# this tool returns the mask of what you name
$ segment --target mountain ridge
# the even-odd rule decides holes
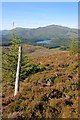
[[[54,39],[56,40],[57,39],[66,39],[77,38],[78,36],[78,30],[73,28],[66,27],[64,26],[56,25],[52,24],[54,25],[49,25],[44,27],[32,28],[24,28],[18,27],[14,28],[15,34],[15,36],[22,39],[22,43],[25,43],[36,44],[36,41],[39,40],[51,40],[55,42]],[[10,42],[8,40],[13,37],[13,29],[10,30],[3,30],[0,32],[0,36],[1,36],[1,32],[2,32],[2,38],[3,44],[8,43]],[[59,45],[58,43],[57,45]]]
[[[74,28],[70,27],[69,27],[65,25],[52,24],[48,24],[50,25],[46,25],[38,27],[34,27],[28,28],[30,27],[26,28],[28,27],[16,27],[13,29],[17,28],[30,29],[34,29],[46,27],[51,26],[56,26],[63,27],[71,29],[76,29],[77,31],[77,28],[72,27]],[[0,30],[0,31],[9,30],[13,30],[11,29],[2,29],[4,30]]]

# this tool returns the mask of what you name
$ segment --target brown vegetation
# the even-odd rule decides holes
[[[14,118],[25,119],[36,118],[34,119],[41,118],[77,118],[79,117],[78,108],[78,88],[79,90],[78,81],[78,67],[79,69],[78,60],[78,55],[70,56],[68,52],[69,51],[63,51],[65,52],[55,49],[51,49],[51,50],[44,48],[36,46],[25,45],[23,48],[23,53],[27,55],[28,56],[30,60],[29,62],[33,64],[40,65],[44,66],[46,68],[42,71],[35,73],[25,77],[27,78],[23,80],[20,83],[20,92],[17,96],[13,97],[14,91],[14,85],[12,85],[9,83],[6,84],[4,80],[3,82],[3,117],[6,118]]]

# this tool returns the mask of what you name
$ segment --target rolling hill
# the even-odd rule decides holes
[[[14,29],[16,37],[20,38],[22,39],[22,43],[36,44],[34,45],[38,44],[36,42],[40,40],[50,40],[53,42],[49,45],[45,45],[43,46],[48,46],[49,48],[49,46],[53,47],[58,46],[64,46],[69,47],[71,37],[72,38],[77,38],[78,36],[78,30],[76,29],[74,29],[62,26],[56,25],[48,25],[50,26],[41,27],[33,29],[26,28],[22,28],[18,27]],[[2,41],[3,45],[8,45],[9,43],[9,39],[13,37],[13,29],[11,30],[6,30],[0,31],[0,37],[2,32]],[[44,44],[39,44],[42,45]]]
[[[24,45],[23,46],[23,55],[26,55],[28,59],[27,60],[29,61],[25,61],[26,64],[25,71],[27,74],[23,73],[23,77],[25,75],[24,79],[20,79],[20,93],[18,93],[14,98],[14,89],[15,79],[12,78],[12,76],[10,80],[9,72],[7,76],[4,76],[5,72],[3,72],[3,87],[2,95],[3,115],[3,119],[11,118],[25,120],[29,120],[36,119],[34,120],[43,119],[43,120],[50,119],[67,118],[72,120],[73,118],[77,120],[80,117],[78,104],[79,102],[78,93],[79,89],[78,80],[78,71],[79,67],[78,60],[79,62],[78,54],[73,55],[75,56],[70,56],[68,51],[63,51],[52,49],[48,49],[40,46]],[[3,47],[4,53],[6,53],[9,49],[9,47]],[[28,65],[31,65],[31,67],[26,66]],[[41,69],[44,67],[46,69]],[[38,69],[36,68],[40,68],[40,70]]]

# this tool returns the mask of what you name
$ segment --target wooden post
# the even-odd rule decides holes
[[[15,87],[14,97],[16,94],[17,96],[18,91],[19,93],[20,80],[20,72],[21,64],[22,52],[22,46],[19,46],[18,61],[17,68],[16,76]]]

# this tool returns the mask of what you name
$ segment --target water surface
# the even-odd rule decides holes
[[[38,43],[40,43],[43,44],[41,43],[46,44],[51,44],[51,40],[40,40],[38,41],[36,42]]]

